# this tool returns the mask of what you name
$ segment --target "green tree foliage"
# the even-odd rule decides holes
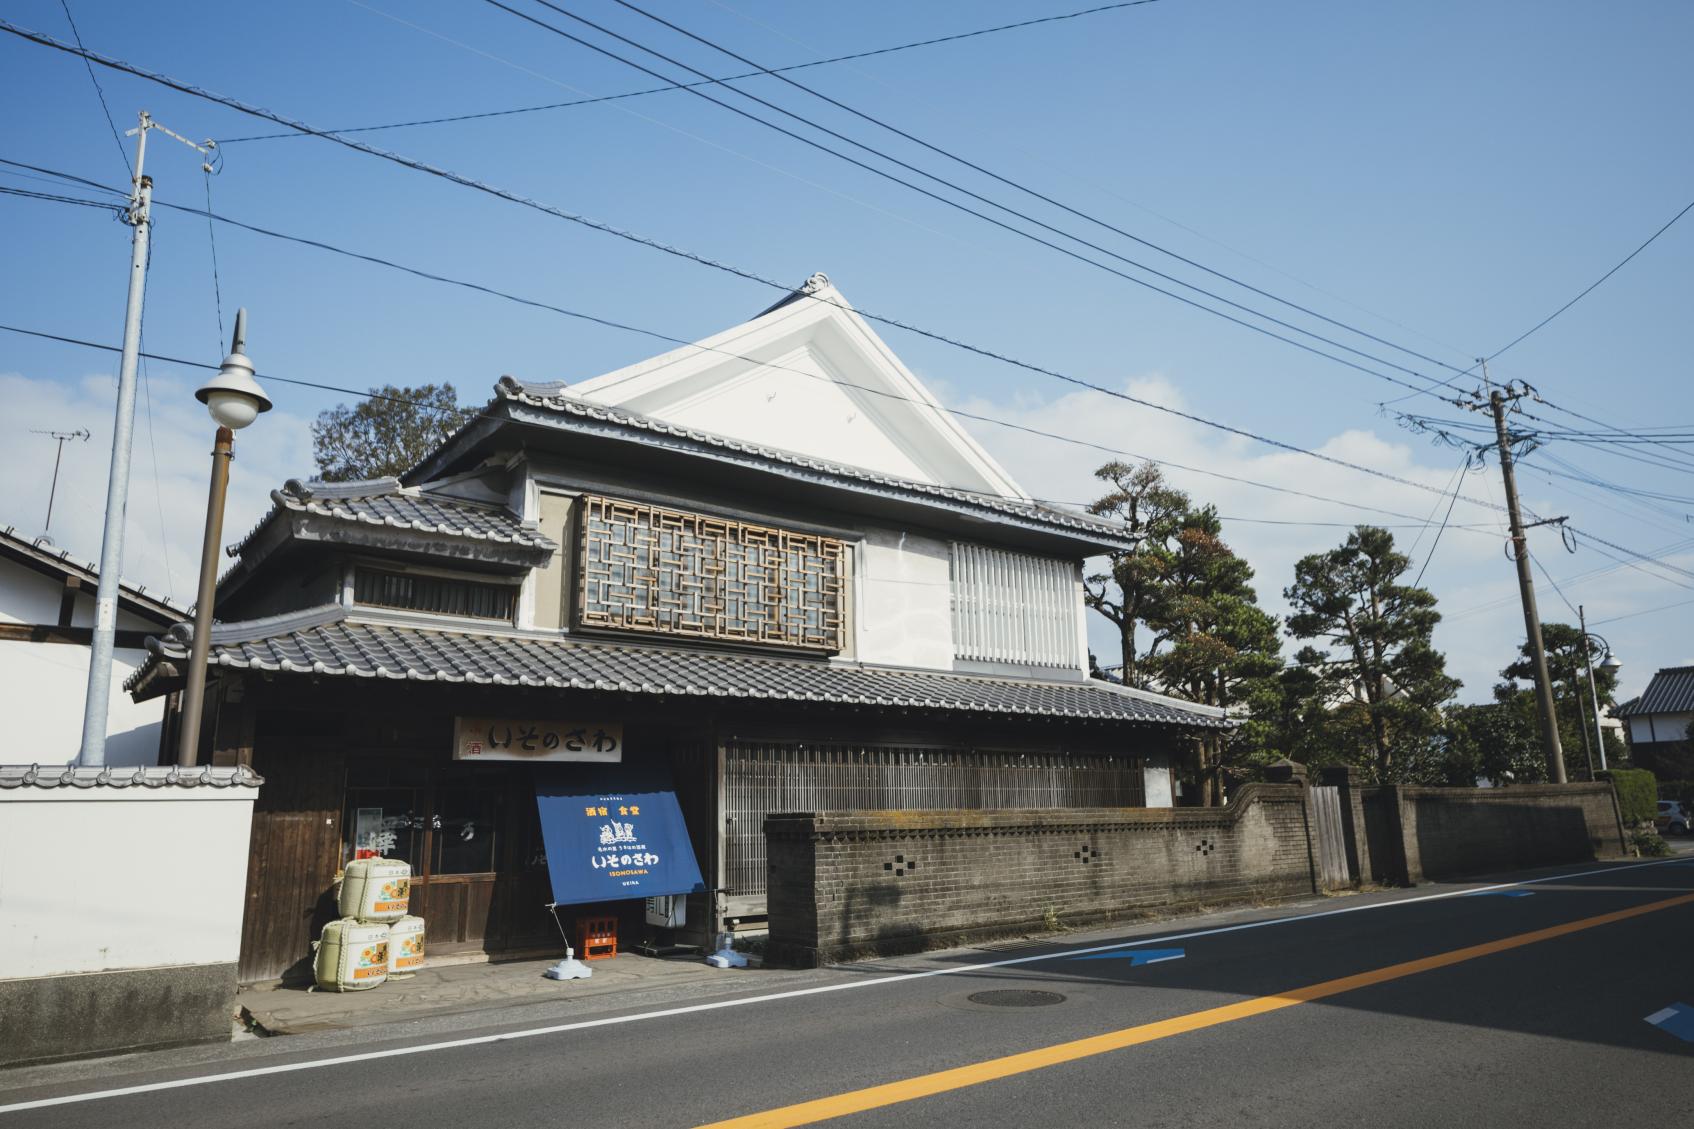
[[[1561,741],[1569,772],[1574,777],[1590,778],[1587,760],[1598,770],[1600,758],[1595,745],[1593,713],[1589,695],[1588,672],[1580,629],[1566,623],[1543,623],[1542,630]],[[1520,699],[1526,700],[1532,727],[1538,726],[1534,709],[1534,669],[1527,639],[1520,647],[1517,659],[1500,673],[1506,681],[1494,688],[1497,701]],[[1614,702],[1617,679],[1616,672],[1605,670],[1596,661],[1593,680],[1603,711]],[[1614,765],[1628,752],[1613,732],[1606,732],[1606,761]]]
[[[1382,528],[1361,525],[1336,549],[1302,558],[1296,565],[1294,583],[1283,593],[1295,611],[1287,623],[1290,636],[1321,642],[1324,646],[1305,646],[1295,660],[1314,675],[1311,704],[1324,708],[1330,739],[1345,759],[1371,768],[1379,781],[1399,779],[1397,760],[1422,758],[1442,726],[1439,708],[1461,685],[1445,672],[1443,656],[1432,647],[1431,634],[1439,618],[1433,593],[1399,582],[1411,561],[1395,550],[1392,534]]]
[[[412,468],[459,428],[477,415],[477,409],[459,407],[455,388],[449,383],[408,388],[389,385],[372,389],[370,397],[350,406],[344,404],[322,412],[312,426],[315,462],[324,481],[345,481],[399,475]]]
[[[1279,620],[1257,606],[1252,567],[1224,542],[1217,510],[1210,505],[1184,514],[1171,545],[1158,594],[1147,622],[1153,638],[1141,659],[1140,672],[1150,682],[1175,695],[1218,707],[1244,707],[1261,682],[1273,678],[1282,666]],[[1252,759],[1253,743],[1227,744],[1212,736],[1203,748],[1200,769],[1215,800],[1222,800],[1215,769],[1238,759]],[[1225,757],[1234,749],[1240,756]]]
[[[1469,787],[1484,779],[1496,785],[1545,782],[1546,761],[1534,720],[1534,700],[1520,696],[1509,701],[1453,706],[1446,711],[1446,724],[1440,740],[1431,743],[1430,753],[1417,764],[1408,766],[1407,778],[1419,783]]]
[[[1156,689],[1209,705],[1252,712],[1281,669],[1279,621],[1257,605],[1252,568],[1223,541],[1221,523],[1214,506],[1193,507],[1189,495],[1169,485],[1156,465],[1109,462],[1095,473],[1110,489],[1089,508],[1094,514],[1118,518],[1142,539],[1134,550],[1111,555],[1107,571],[1086,577],[1087,603],[1119,628],[1122,678],[1127,685]],[[1273,759],[1264,740],[1238,740],[1226,744],[1214,737],[1203,742],[1189,777],[1205,785],[1215,801],[1221,794],[1216,770],[1227,761]]]
[[[1085,595],[1088,605],[1114,624],[1120,636],[1122,681],[1129,686],[1143,686],[1137,642],[1138,625],[1158,616],[1173,552],[1170,544],[1180,530],[1182,516],[1191,508],[1188,495],[1167,484],[1158,466],[1148,461],[1137,468],[1115,460],[1100,467],[1094,475],[1109,486],[1108,492],[1089,506],[1089,513],[1121,520],[1129,533],[1140,535],[1141,541],[1134,549],[1109,555],[1107,571],[1085,577]]]

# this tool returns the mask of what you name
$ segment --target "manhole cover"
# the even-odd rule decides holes
[[[972,994],[967,997],[970,1002],[982,1005],[1008,1007],[1032,1007],[1054,1005],[1065,1001],[1067,997],[1058,993],[1036,990],[1021,990],[1009,989],[983,991]]]

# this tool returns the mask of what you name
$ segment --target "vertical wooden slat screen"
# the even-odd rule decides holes
[[[1019,554],[956,541],[952,546],[952,616],[955,657],[971,660],[1041,666],[1076,667],[1079,645],[1072,562]]]
[[[763,818],[772,813],[869,810],[965,810],[1144,807],[1143,758],[1122,754],[993,751],[972,749],[774,742],[731,742],[725,746],[726,881],[728,897],[762,897],[767,879]]]

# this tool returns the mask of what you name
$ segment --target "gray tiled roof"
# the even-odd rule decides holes
[[[188,767],[69,767],[62,765],[37,766],[0,766],[0,789],[8,790],[26,788],[123,788],[134,787],[152,789],[175,787],[190,788],[204,786],[214,788],[259,787],[264,779],[245,766],[218,767],[210,766]]]
[[[763,463],[805,471],[816,476],[862,486],[874,486],[888,493],[918,500],[941,499],[963,508],[1009,516],[1038,527],[1088,534],[1106,544],[1127,547],[1136,543],[1122,523],[1002,496],[903,479],[862,468],[826,461],[796,452],[756,444],[668,422],[619,407],[592,402],[568,394],[566,384],[527,382],[504,375],[496,386],[497,398],[575,418],[613,425],[640,435],[668,437]]]
[[[1659,669],[1642,695],[1616,710],[1613,716],[1622,717],[1694,712],[1694,665]]]
[[[213,633],[211,663],[228,668],[401,680],[559,688],[693,697],[829,703],[1041,717],[1079,718],[1219,729],[1232,725],[1221,710],[1096,681],[1054,682],[873,667],[848,664],[507,634],[455,632],[372,619],[349,620],[343,608],[327,607],[289,616],[217,626]],[[150,640],[151,657],[128,681],[126,689],[145,694],[163,659],[181,659],[187,655],[187,631],[176,629],[162,640]]]
[[[271,491],[274,507],[247,536],[226,551],[237,557],[267,523],[281,512],[308,514],[386,528],[413,530],[553,551],[558,546],[535,526],[502,507],[475,503],[405,487],[392,477],[341,483],[289,480],[281,490]]]

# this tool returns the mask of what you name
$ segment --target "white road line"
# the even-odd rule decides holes
[[[1375,910],[1468,896],[1479,892],[1567,880],[1674,863],[1681,860],[1657,860],[1568,873],[1477,888],[1462,889],[1213,928],[972,964],[918,971],[739,998],[486,1035],[128,1086],[1,1105],[0,1114],[379,1060],[686,1015],[848,990],[1069,958],[1082,955],[1225,934]]]

